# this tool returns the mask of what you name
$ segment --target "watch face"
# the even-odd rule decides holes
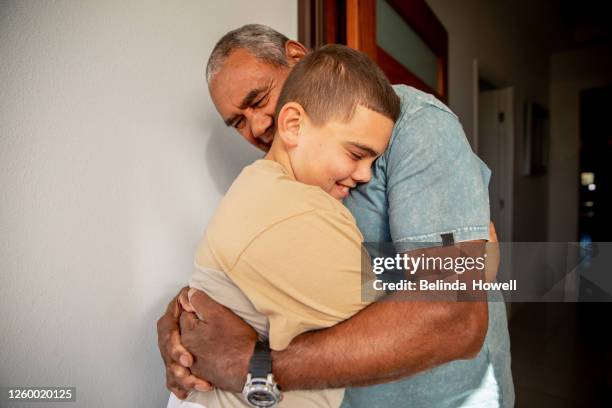
[[[253,391],[248,394],[248,401],[253,405],[259,407],[269,407],[275,404],[276,400],[273,394],[267,391],[257,390],[259,391]]]

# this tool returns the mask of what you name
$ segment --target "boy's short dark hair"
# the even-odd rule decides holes
[[[363,53],[342,45],[329,44],[307,54],[291,71],[282,89],[276,109],[276,118],[284,105],[289,102],[296,102],[301,105],[315,124],[320,125],[332,119],[347,121],[351,119],[357,106],[360,105],[384,115],[395,122],[400,114],[400,101],[382,70]]]

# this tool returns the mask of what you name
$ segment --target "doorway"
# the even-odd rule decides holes
[[[594,242],[612,241],[612,215],[609,210],[612,206],[612,148],[612,132],[609,125],[609,104],[612,99],[612,86],[599,88],[582,91],[580,95],[580,155],[579,204],[579,235],[581,241]]]
[[[508,242],[512,240],[513,233],[512,229],[514,156],[514,121],[513,88],[498,89],[486,80],[479,78],[478,107],[478,135],[477,154],[488,166],[492,172],[489,188],[491,218],[495,224],[499,240]]]

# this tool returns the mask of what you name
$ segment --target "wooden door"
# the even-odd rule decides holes
[[[448,34],[440,22],[424,0],[300,0],[299,32],[301,41],[312,48],[327,43],[340,43],[365,52],[382,68],[392,83],[403,83],[435,95],[444,102],[448,102]]]

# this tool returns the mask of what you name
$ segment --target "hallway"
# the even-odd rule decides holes
[[[531,304],[516,304],[518,310],[509,323],[512,352],[512,367],[516,392],[516,408],[545,407],[565,408],[570,407],[612,407],[612,331],[608,323],[612,305],[608,303],[533,303]]]

